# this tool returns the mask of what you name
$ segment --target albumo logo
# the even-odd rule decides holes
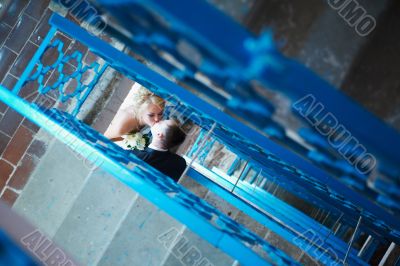
[[[376,26],[376,22],[375,18],[368,14],[366,10],[355,0],[327,0],[328,4],[335,10],[336,10],[341,17],[346,21],[349,26],[354,27],[356,32],[363,37],[368,35],[374,30]]]
[[[102,19],[95,8],[91,4],[88,0],[56,0],[55,2],[59,4],[65,8],[68,9],[72,16],[76,19],[82,23],[86,23],[86,28],[91,28],[90,32],[95,35],[101,34],[107,25]]]

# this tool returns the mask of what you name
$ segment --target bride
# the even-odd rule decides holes
[[[127,107],[119,110],[104,134],[105,136],[113,141],[118,141],[123,140],[123,136],[141,131],[146,126],[150,127],[156,123],[162,120],[165,104],[164,100],[142,86],[140,86],[135,92],[130,105]]]

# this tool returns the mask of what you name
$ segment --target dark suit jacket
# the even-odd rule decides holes
[[[158,151],[147,147],[146,149],[142,151],[138,150],[134,150],[133,153],[138,157],[161,172],[170,177],[176,181],[178,181],[181,175],[184,171],[186,167],[186,161],[180,156],[176,154],[172,153],[168,151]]]

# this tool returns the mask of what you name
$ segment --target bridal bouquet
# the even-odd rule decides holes
[[[123,136],[124,140],[124,143],[127,149],[134,150],[143,150],[148,146],[149,142],[149,137],[139,132],[135,133],[133,133],[126,135]]]

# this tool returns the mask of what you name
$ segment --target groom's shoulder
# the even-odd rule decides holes
[[[173,155],[175,158],[175,159],[180,166],[186,167],[186,160],[181,156],[177,154],[173,153]]]
[[[143,159],[144,156],[148,154],[148,150],[147,152],[146,149],[144,150],[133,150],[132,153],[138,157],[142,159]]]

